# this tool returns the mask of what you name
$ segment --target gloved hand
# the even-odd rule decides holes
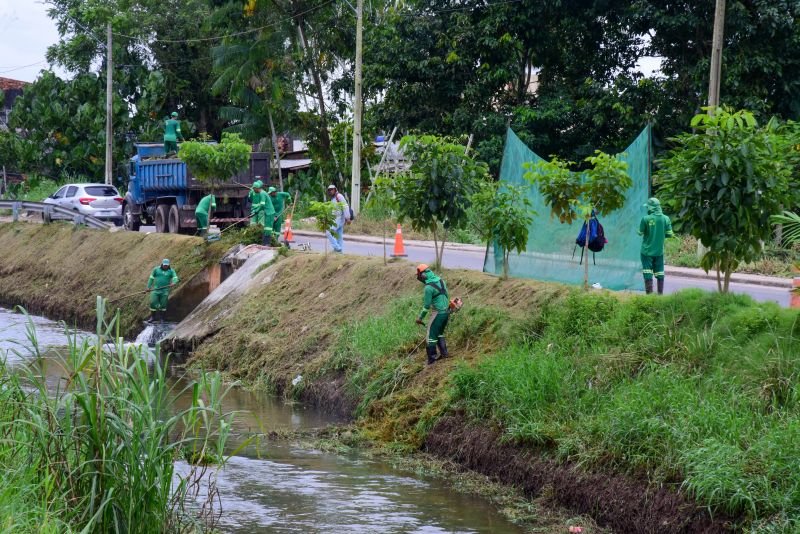
[[[415,322],[416,322],[416,324],[424,326],[424,321],[421,319],[417,318]]]

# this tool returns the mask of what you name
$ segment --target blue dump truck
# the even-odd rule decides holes
[[[163,143],[136,143],[135,147],[137,152],[130,160],[128,191],[123,201],[123,223],[127,230],[138,231],[141,224],[154,224],[159,233],[194,233],[196,229],[194,211],[201,198],[211,192],[211,184],[202,182],[194,178],[183,161],[178,158],[165,159]],[[210,222],[218,224],[235,222],[249,215],[248,189],[257,178],[269,184],[269,153],[253,151],[248,169],[226,182],[215,184],[216,208],[211,215]]]

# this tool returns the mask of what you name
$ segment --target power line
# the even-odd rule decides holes
[[[42,60],[31,64],[25,65],[9,68],[6,70],[0,71],[0,74],[3,74],[20,70],[30,67],[38,65],[49,62],[46,60]]]

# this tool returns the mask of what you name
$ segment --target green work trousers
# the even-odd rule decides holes
[[[283,222],[283,217],[278,217],[275,221],[272,226],[273,233],[274,233],[279,236],[280,236],[282,230]]]
[[[164,148],[165,154],[175,153],[179,150],[178,149],[177,141],[166,141],[165,139],[164,144]]]
[[[199,212],[195,212],[195,217],[197,222],[197,226],[198,230],[202,232],[202,231],[207,230],[209,217],[207,213]]]
[[[438,339],[444,337],[444,332],[449,320],[449,311],[442,311],[434,310],[428,327],[427,340],[428,345],[434,344],[438,343]]]
[[[665,274],[664,271],[664,255],[656,256],[649,256],[642,254],[641,257],[643,278],[646,280],[651,280],[654,276],[658,279],[664,279]]]
[[[150,311],[166,311],[169,293],[168,291],[160,290],[151,292],[150,301]]]

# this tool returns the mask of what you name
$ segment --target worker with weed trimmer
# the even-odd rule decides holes
[[[174,286],[179,283],[179,279],[175,271],[171,268],[169,259],[163,259],[161,265],[153,269],[147,283],[147,290],[151,292],[150,299],[150,307],[151,315],[149,321],[154,322],[157,320],[163,323],[165,317],[170,289]]]
[[[262,245],[267,246],[271,246],[272,226],[274,222],[275,212],[272,202],[266,191],[263,190],[263,183],[260,179],[253,183],[253,187],[248,196],[251,202],[251,218],[250,225],[261,225],[263,229]]]
[[[425,285],[423,303],[423,307],[416,321],[420,325],[425,325],[424,319],[432,307],[432,315],[428,324],[426,352],[428,365],[433,364],[437,359],[437,346],[441,358],[447,357],[448,353],[444,333],[449,320],[451,304],[445,281],[438,276],[425,264],[419,264],[416,269],[416,278]]]
[[[199,202],[195,210],[195,216],[199,233],[201,237],[205,236],[207,232],[209,223],[209,216],[210,210],[216,209],[215,197],[213,193],[203,197]]]
[[[284,219],[283,215],[285,211],[285,202],[292,197],[288,192],[280,192],[274,187],[270,187],[268,190],[268,194],[271,199],[276,216],[272,228],[274,234],[280,236],[282,229]]]

